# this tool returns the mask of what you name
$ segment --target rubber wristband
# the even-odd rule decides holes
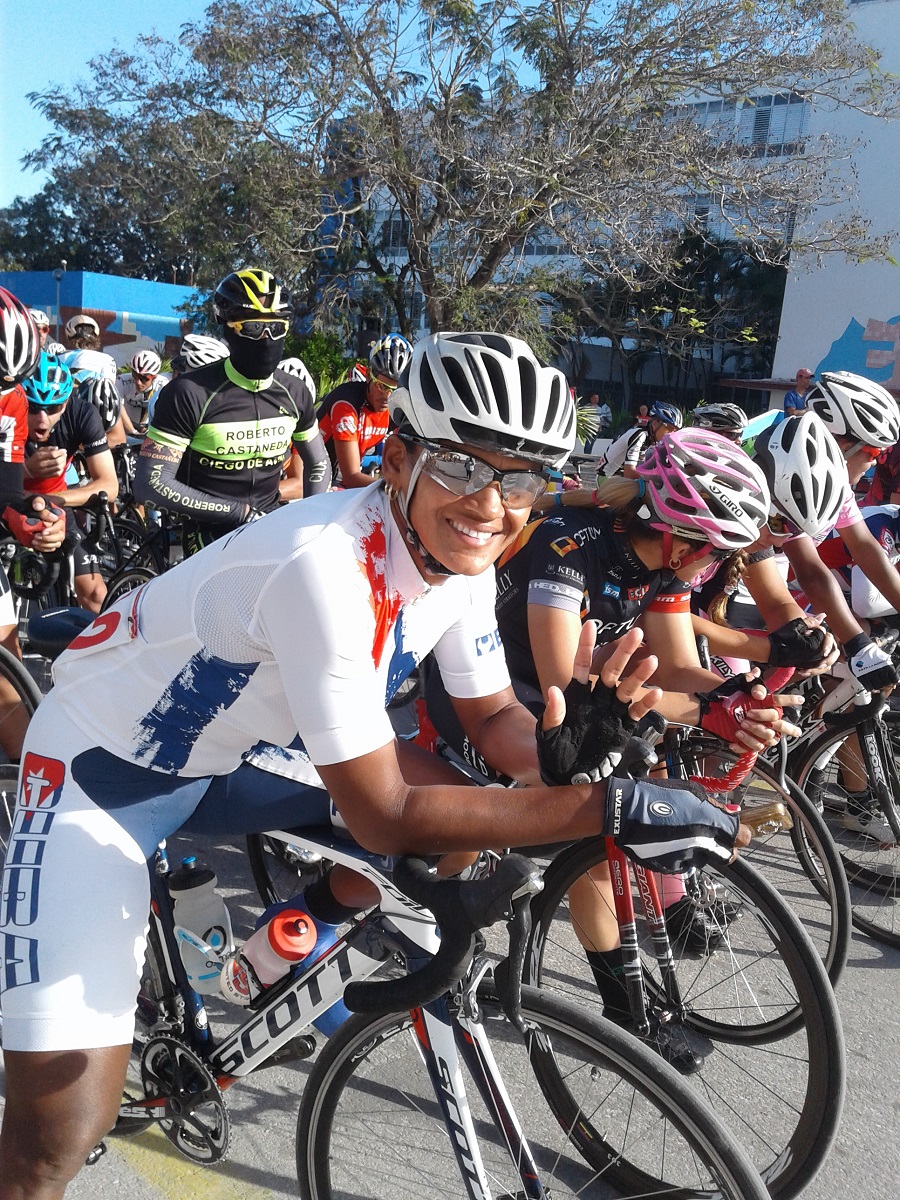
[[[558,508],[562,506],[563,497],[563,493],[561,491],[555,493],[554,500],[554,506]]]

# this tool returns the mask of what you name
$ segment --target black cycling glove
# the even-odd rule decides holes
[[[627,780],[614,777],[608,784],[604,833],[613,837],[616,844],[626,855],[645,868],[664,873],[680,873],[695,868],[727,862],[731,859],[739,827],[739,814],[728,812],[711,803],[700,786],[677,780]]]
[[[861,633],[844,644],[844,649],[850,669],[855,678],[869,691],[877,691],[897,684],[900,680],[889,655],[874,643],[867,634]]]
[[[546,730],[541,729],[541,718],[537,723],[536,736],[540,771],[543,782],[553,785],[596,782],[610,775],[621,760],[622,753],[637,724],[628,715],[629,705],[618,700],[613,689],[598,681],[595,688],[572,679],[563,693],[566,705],[566,713],[562,725]]]
[[[768,665],[774,667],[794,667],[800,669],[817,667],[822,663],[828,632],[824,626],[809,626],[801,616],[782,626],[769,635],[770,647]]]

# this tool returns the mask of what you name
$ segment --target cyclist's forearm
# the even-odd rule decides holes
[[[331,464],[321,433],[307,441],[296,441],[295,445],[303,467],[303,496],[310,496],[327,492],[331,485],[332,479]]]
[[[817,559],[819,566],[809,565],[803,561],[796,562],[791,558],[797,581],[811,604],[811,612],[825,612],[828,625],[836,638],[842,644],[848,641],[862,632],[862,627],[852,614],[840,589],[830,570]]]
[[[168,448],[160,448],[146,441],[135,466],[134,495],[138,501],[167,509],[204,522],[238,525],[244,520],[249,506],[244,502],[216,497],[184,484],[175,478],[181,456],[174,456]]]

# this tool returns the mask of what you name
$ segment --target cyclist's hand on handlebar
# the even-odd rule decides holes
[[[865,633],[861,633],[844,644],[844,649],[850,669],[855,678],[869,691],[877,691],[894,686],[900,681],[890,655],[883,650]]]
[[[542,777],[547,784],[559,784],[595,782],[610,775],[621,760],[622,753],[634,730],[636,721],[657,703],[662,695],[659,689],[643,687],[646,681],[656,668],[656,660],[649,656],[629,669],[630,661],[643,640],[640,630],[632,630],[622,638],[600,671],[600,680],[592,687],[589,681],[596,630],[591,621],[583,627],[574,664],[572,680],[564,692],[555,686],[549,689],[546,709],[536,729],[539,763]]]
[[[731,861],[737,848],[749,843],[750,830],[739,822],[738,812],[710,801],[700,786],[677,780],[628,780],[613,778],[607,785],[604,831],[631,858],[646,868],[667,873],[678,873],[694,868]]]
[[[839,648],[834,638],[824,625],[825,614],[798,616],[769,635],[770,649],[768,665],[772,667],[791,666],[802,670],[805,676],[824,673],[829,670],[839,656]]]
[[[8,506],[2,514],[3,520],[20,543],[46,553],[57,550],[65,538],[65,512],[49,498],[39,495],[26,495],[22,500]]]
[[[724,739],[737,754],[750,750],[760,752],[783,736],[799,736],[800,730],[783,716],[784,707],[800,706],[803,697],[791,694],[770,695],[765,685],[754,681],[758,672],[753,671],[740,678],[726,680],[711,692],[700,695],[701,710],[700,727]]]

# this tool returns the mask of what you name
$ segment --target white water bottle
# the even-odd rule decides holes
[[[168,887],[174,902],[174,931],[188,978],[195,991],[202,994],[213,994],[219,992],[219,979],[223,958],[233,950],[233,939],[230,915],[223,899],[216,890],[217,878],[212,869],[199,865],[194,855],[183,859],[181,868],[169,876]]]

